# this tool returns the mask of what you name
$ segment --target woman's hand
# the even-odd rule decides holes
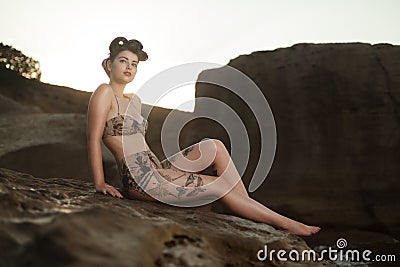
[[[123,197],[119,191],[112,186],[104,183],[105,184],[96,185],[95,187],[96,191],[105,194],[103,195],[107,195],[107,193],[113,196],[114,197],[123,198]]]

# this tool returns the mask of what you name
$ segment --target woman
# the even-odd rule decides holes
[[[283,216],[269,209],[260,203],[250,198],[224,144],[220,141],[215,139],[206,139],[187,148],[172,157],[160,162],[148,146],[144,137],[147,127],[147,120],[141,116],[141,100],[136,94],[123,94],[125,86],[134,79],[139,62],[146,61],[148,57],[141,43],[136,40],[128,40],[122,37],[118,37],[111,42],[109,47],[110,53],[109,57],[103,61],[102,65],[110,79],[109,84],[101,84],[92,94],[88,107],[87,126],[88,156],[96,191],[121,198],[126,197],[134,199],[152,201],[161,201],[169,203],[186,203],[193,199],[202,200],[212,197],[220,198],[223,203],[234,213],[242,217],[276,226],[296,235],[310,235],[318,232],[321,228],[306,225]],[[101,139],[114,156],[117,163],[123,186],[123,195],[111,185],[106,184],[103,171],[100,141]],[[217,176],[200,175],[199,171],[210,166],[217,171]],[[122,140],[124,135],[124,147]]]

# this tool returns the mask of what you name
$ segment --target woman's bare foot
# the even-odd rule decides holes
[[[288,219],[282,228],[288,232],[296,235],[303,236],[309,236],[313,234],[315,234],[320,231],[321,228],[316,226],[309,226],[291,219]]]
[[[305,224],[300,224],[302,225],[294,226],[293,228],[287,229],[286,230],[290,233],[301,236],[309,236],[313,234],[315,234],[320,231],[320,227],[304,225]]]

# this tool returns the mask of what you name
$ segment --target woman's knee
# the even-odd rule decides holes
[[[214,139],[204,139],[200,142],[199,147],[200,151],[206,151],[207,153],[211,153],[225,148],[225,147],[224,143],[221,140],[212,138]]]
[[[212,139],[214,145],[216,150],[216,156],[217,154],[224,155],[228,153],[229,155],[229,153],[225,145],[221,140],[217,139]]]
[[[217,149],[226,149],[225,144],[219,139],[212,139],[212,140],[214,143]]]

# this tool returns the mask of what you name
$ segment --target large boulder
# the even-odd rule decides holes
[[[0,248],[2,252],[0,266],[177,266],[302,266],[336,266],[326,261],[286,262],[268,258],[264,261],[258,260],[257,253],[267,245],[269,249],[302,251],[311,249],[301,238],[275,229],[268,225],[251,221],[230,215],[216,213],[203,208],[178,208],[159,203],[114,198],[94,192],[90,183],[76,179],[54,178],[39,178],[26,174],[5,169],[0,169]]]
[[[346,43],[342,44],[300,44],[271,51],[259,51],[232,59],[228,65],[244,73],[255,82],[269,103],[275,120],[277,133],[277,148],[273,165],[263,185],[251,195],[260,201],[297,219],[322,226],[326,229],[338,229],[337,236],[350,229],[382,233],[400,238],[400,208],[398,204],[400,187],[400,166],[398,162],[400,158],[400,46],[385,44]],[[196,87],[196,97],[210,97],[223,101],[234,109],[248,129],[252,150],[249,164],[243,179],[248,186],[258,160],[260,143],[259,127],[267,127],[258,124],[249,108],[238,96],[226,89],[212,84],[198,83]],[[220,124],[202,119],[191,123],[191,139],[200,139],[206,136],[220,138],[230,148],[228,135]],[[226,75],[226,67],[202,71],[198,80],[233,79]],[[202,107],[196,103],[195,111],[206,108],[215,112],[224,112],[217,106]],[[227,115],[219,114],[224,124],[232,124]],[[246,95],[250,98],[256,94],[249,90]]]

